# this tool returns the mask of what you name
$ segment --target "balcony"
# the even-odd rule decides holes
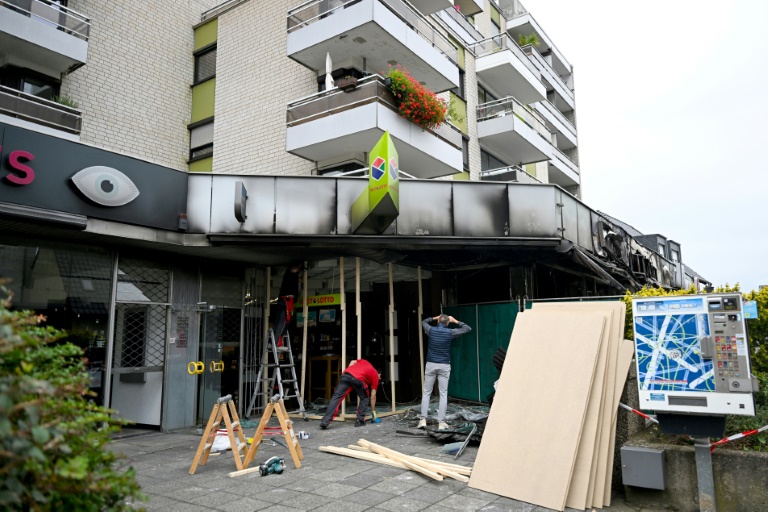
[[[459,8],[460,12],[466,16],[471,16],[479,13],[483,11],[483,0],[454,0],[454,4]]]
[[[527,45],[521,49],[530,59],[530,61],[541,75],[546,84],[548,84],[547,91],[551,91],[555,93],[557,99],[555,103],[557,107],[564,111],[573,110],[575,107],[575,99],[573,90],[568,87],[565,82],[557,73],[552,66],[539,52],[533,45]],[[557,100],[562,100],[563,104]]]
[[[477,108],[478,136],[481,146],[487,148],[499,158],[511,163],[522,164],[542,161],[550,159],[554,148],[551,143],[551,133],[542,121],[537,118],[534,114],[513,98],[506,98],[481,105]]]
[[[453,8],[453,0],[411,0],[410,3],[419,10],[422,14],[427,15],[450,8]]]
[[[580,175],[578,165],[562,152],[553,146],[552,157],[548,163],[549,183],[553,183],[565,188],[579,185],[580,181]]]
[[[570,149],[578,145],[578,140],[575,126],[566,116],[551,103],[547,100],[545,100],[531,105],[543,119],[546,123],[547,128],[555,134],[556,138],[556,146],[560,149]]]
[[[432,91],[441,92],[459,86],[458,49],[432,25],[429,20],[401,0],[311,0],[289,11],[287,21],[287,52],[289,57],[312,70],[324,70],[328,53],[334,62],[355,63],[361,70],[373,73],[385,73],[389,65],[401,64],[406,67],[412,75]]]
[[[483,181],[499,181],[519,183],[530,184],[541,183],[541,181],[518,166],[511,166],[502,168],[485,170],[480,172],[480,179]]]
[[[426,130],[399,116],[393,93],[384,85],[382,77],[375,75],[359,81],[356,88],[348,92],[336,88],[301,99],[288,105],[286,150],[300,157],[317,162],[319,167],[325,162],[337,160],[345,155],[368,153],[387,130],[395,141],[401,170],[418,178],[432,178],[455,174],[463,170],[461,134],[448,125],[443,125],[434,131]]]
[[[527,36],[535,32],[541,44],[537,47],[540,53],[552,55],[552,66],[555,70],[556,74],[560,76],[568,76],[572,74],[573,70],[571,65],[545,32],[541,28],[539,24],[525,8],[520,5],[521,10],[517,10],[511,19],[507,19],[507,32],[512,36],[515,41],[519,40],[521,35]]]
[[[79,135],[81,131],[82,118],[79,110],[69,107],[12,89],[4,86],[0,86],[0,114],[69,133]]]
[[[524,105],[546,99],[546,89],[541,80],[541,73],[516,43],[506,33],[482,41],[470,47],[476,56],[476,73],[481,83],[497,97],[512,96]]]
[[[437,13],[437,16],[445,23],[447,27],[460,37],[468,45],[484,39],[484,37],[466,17],[460,12],[453,9],[447,9]]]
[[[31,69],[50,76],[58,76],[72,71],[86,63],[90,25],[90,19],[74,10],[42,0],[0,0],[0,62]]]

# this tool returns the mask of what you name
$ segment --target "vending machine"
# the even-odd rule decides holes
[[[640,408],[660,412],[689,413],[705,415],[755,415],[755,409],[752,393],[756,388],[756,380],[751,376],[747,333],[741,293],[723,293],[717,294],[634,298],[632,307],[635,337],[636,362]]]

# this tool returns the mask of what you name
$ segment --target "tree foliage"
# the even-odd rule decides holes
[[[106,448],[110,433],[116,431],[123,422],[110,417],[110,411],[89,401],[88,376],[82,359],[83,351],[73,344],[57,342],[63,333],[42,325],[45,318],[30,311],[11,311],[7,291],[0,285],[0,476],[0,510],[75,510],[80,511],[129,510],[126,498],[143,499],[132,468],[120,469],[118,456]]]

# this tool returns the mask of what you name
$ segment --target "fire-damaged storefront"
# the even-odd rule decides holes
[[[384,377],[379,409],[420,395],[423,349],[420,319],[447,310],[476,329],[456,345],[457,357],[471,364],[507,344],[516,313],[527,299],[615,294],[647,284],[680,287],[682,262],[669,261],[638,243],[619,227],[555,185],[401,179],[390,167],[389,197],[371,195],[370,178],[188,174],[118,154],[0,123],[0,276],[13,293],[13,307],[37,310],[86,351],[94,399],[137,423],[172,430],[201,424],[217,397],[232,393],[245,414],[256,390],[261,344],[275,314],[271,309],[287,264],[302,261],[301,298],[288,327],[305,400],[327,398],[345,361],[364,356],[381,369]],[[483,401],[486,377],[479,384],[452,382],[452,389],[477,389],[477,398]]]

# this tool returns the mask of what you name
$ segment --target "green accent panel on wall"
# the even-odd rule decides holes
[[[216,79],[214,78],[193,86],[192,91],[192,116],[190,122],[192,123],[215,116],[214,115],[215,93],[215,85]]]
[[[533,164],[524,164],[523,168],[526,172],[532,176],[536,177],[536,165],[535,163]]]
[[[197,27],[194,31],[194,51],[204,47],[217,41],[218,18],[217,18],[201,26]]]
[[[212,156],[206,158],[189,163],[189,172],[212,172],[212,163],[213,161]]]
[[[498,10],[492,5],[490,7],[490,18],[499,26],[501,26],[500,18],[500,14]]]
[[[469,181],[470,177],[468,172],[464,171],[457,174],[452,175],[452,180],[455,181]]]
[[[465,50],[463,44],[454,38],[449,35],[448,37],[451,42],[458,48],[458,65],[462,70],[465,69]]]
[[[449,92],[449,105],[453,105],[453,109],[461,118],[461,122],[454,121],[450,122],[463,133],[468,135],[467,112],[467,106],[466,101],[457,96],[453,92]]]

